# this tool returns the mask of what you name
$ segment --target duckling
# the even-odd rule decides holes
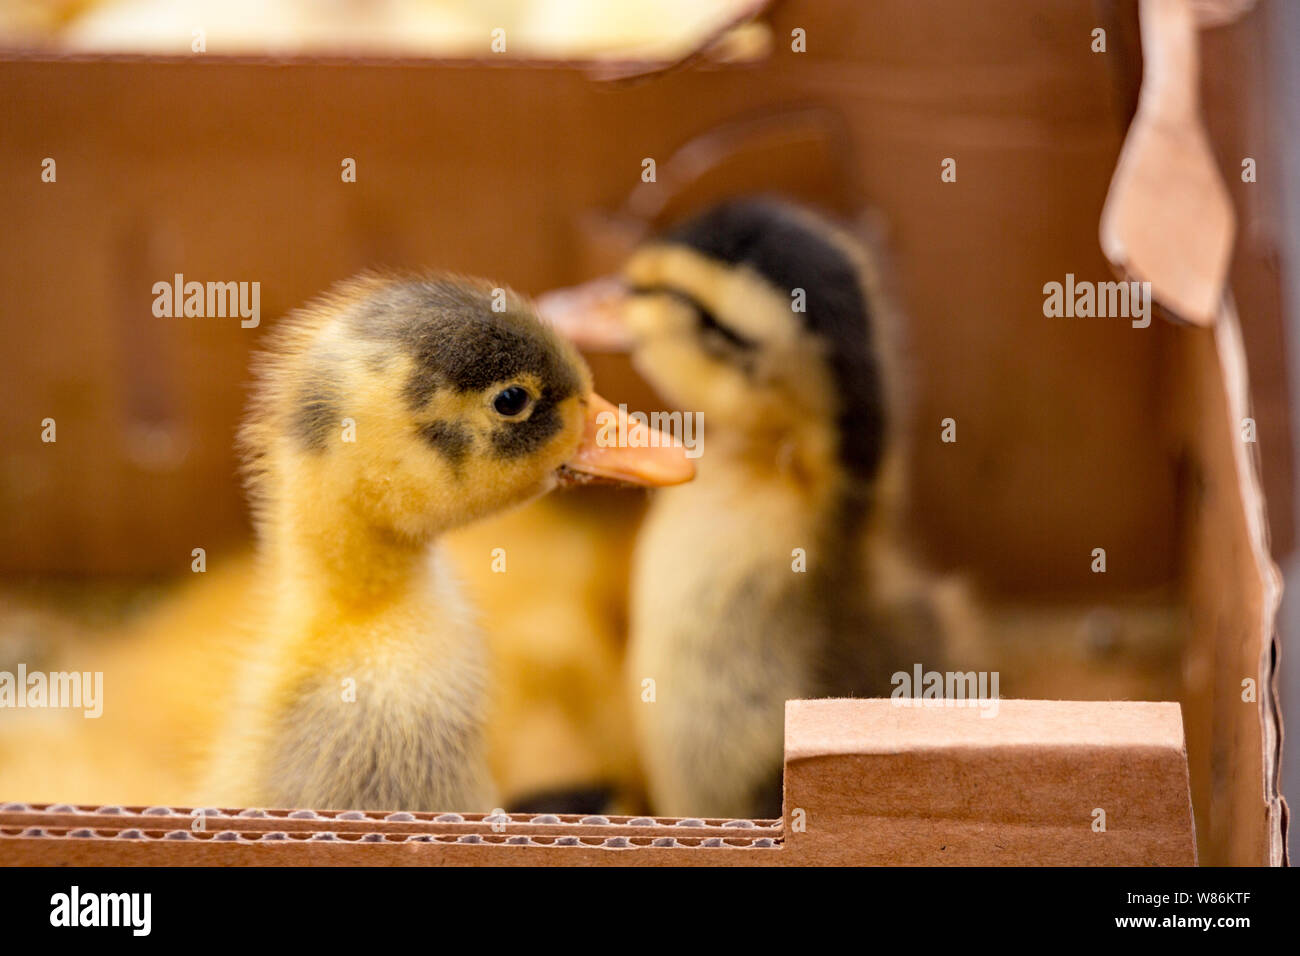
[[[908,558],[895,533],[904,467],[895,437],[900,390],[887,313],[867,253],[848,234],[803,208],[774,200],[748,199],[720,205],[636,250],[624,266],[622,293],[593,285],[585,296],[592,341],[607,347],[621,327],[637,370],[676,408],[702,411],[705,433],[694,483],[656,493],[638,537],[633,566],[628,664],[637,735],[653,812],[669,816],[780,817],[784,703],[791,698],[891,695],[891,675],[919,661],[938,667],[948,596]],[[580,314],[563,321],[580,345],[586,340]]]
[[[39,657],[26,655],[0,667],[11,672],[20,659],[48,670],[102,674],[103,692],[99,717],[85,720],[82,710],[55,708],[0,711],[0,799],[89,805],[188,806],[196,802],[196,786],[205,770],[213,734],[223,721],[226,688],[232,686],[243,656],[242,642],[252,634],[244,622],[254,611],[248,596],[257,583],[257,568],[250,554],[223,555],[213,552],[206,574],[189,574],[160,593],[152,584],[143,595],[145,606],[103,626],[81,618],[39,630]]]
[[[581,475],[643,484],[666,484],[690,478],[690,462],[669,449],[611,448],[594,443],[597,416],[611,407],[591,392],[589,372],[575,350],[539,321],[530,305],[513,293],[467,278],[362,276],[342,284],[282,323],[259,362],[255,390],[241,435],[254,511],[265,606],[256,643],[218,736],[203,800],[217,805],[420,810],[489,810],[496,799],[484,747],[486,653],[473,614],[436,543],[441,534],[519,504]]]
[[[641,811],[639,768],[630,723],[631,710],[622,679],[627,628],[627,592],[632,543],[646,503],[643,494],[613,487],[587,487],[578,492],[552,495],[448,535],[445,544],[475,604],[481,608],[490,664],[490,709],[487,724],[488,763],[501,792],[502,808],[530,813],[563,812],[596,815],[633,814]]]

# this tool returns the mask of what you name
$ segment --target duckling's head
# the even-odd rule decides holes
[[[653,462],[642,450],[589,448],[589,420],[602,401],[592,394],[589,371],[575,349],[539,321],[530,305],[509,290],[458,277],[389,277],[368,275],[344,283],[285,322],[262,359],[252,408],[242,435],[261,506],[289,502],[298,516],[316,516],[325,528],[343,510],[372,527],[404,538],[421,539],[547,492],[567,473],[579,471],[641,483],[671,483],[682,467],[660,452]]]
[[[609,285],[585,317],[558,317],[576,341],[585,345],[584,327],[608,334],[620,322],[636,368],[666,399],[685,410],[702,411],[711,442],[719,430],[779,446],[797,432],[802,441],[822,444],[851,475],[870,480],[881,462],[886,438],[886,405],[878,347],[874,341],[866,256],[845,233],[803,208],[772,199],[746,199],[718,205],[638,248],[623,267],[621,293]],[[604,343],[613,346],[616,333]]]

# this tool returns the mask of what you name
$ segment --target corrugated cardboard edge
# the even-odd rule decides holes
[[[1282,590],[1282,575],[1270,552],[1266,503],[1261,488],[1257,447],[1231,434],[1225,437],[1231,444],[1253,560],[1261,583],[1263,605],[1257,625],[1260,651],[1258,670],[1259,716],[1263,747],[1261,792],[1267,817],[1269,865],[1288,865],[1287,833],[1289,825],[1289,809],[1280,791],[1280,759],[1284,731],[1279,700],[1277,661],[1281,651],[1276,625]],[[1249,379],[1239,321],[1234,302],[1228,297],[1214,329],[1216,349],[1219,358],[1229,423],[1239,422],[1250,416]]]
[[[780,821],[613,817],[542,814],[482,814],[143,807],[0,804],[0,865],[36,865],[40,866],[273,865],[458,865],[771,866],[787,862]]]

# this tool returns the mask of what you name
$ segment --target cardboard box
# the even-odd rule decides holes
[[[1190,621],[1180,685],[1201,862],[1274,865],[1285,860],[1285,807],[1277,790],[1281,724],[1276,688],[1277,556],[1291,549],[1290,466],[1275,246],[1266,221],[1269,184],[1240,182],[1240,157],[1270,155],[1258,45],[1266,4],[1201,37],[1205,113],[1240,225],[1229,282],[1237,310],[1212,328],[1043,317],[1043,284],[1069,274],[1108,280],[1096,228],[1137,94],[1141,65],[1135,5],[1000,0],[985,4],[789,0],[765,13],[775,43],[762,62],[716,63],[706,52],[675,68],[632,63],[597,76],[583,64],[359,59],[6,55],[0,62],[0,191],[4,204],[0,289],[11,385],[0,411],[5,463],[0,489],[0,565],[11,574],[154,574],[184,571],[196,540],[218,555],[248,533],[230,437],[241,413],[248,355],[261,334],[234,321],[154,319],[152,284],[179,271],[201,278],[260,280],[264,325],[341,277],[378,263],[489,274],[531,293],[599,275],[645,230],[723,195],[765,189],[805,198],[851,216],[870,206],[885,220],[916,359],[912,525],[938,566],[972,568],[990,594],[1040,602],[1104,602],[1127,594],[1158,594]],[[595,362],[597,379],[615,402],[644,388],[616,360]],[[58,450],[33,453],[29,437],[47,415],[61,422]],[[959,455],[936,441],[944,417],[960,421]],[[40,182],[43,158],[57,159],[57,185]],[[1097,26],[1111,39],[1105,56],[1089,50]],[[1089,554],[1105,547],[1108,572],[1092,574]],[[639,181],[645,157],[657,159],[657,183]],[[1258,443],[1242,444],[1243,418],[1256,419]],[[941,161],[957,159],[957,182],[940,181]],[[356,159],[357,182],[341,182],[340,162]],[[808,53],[791,51],[793,30],[805,30]]]

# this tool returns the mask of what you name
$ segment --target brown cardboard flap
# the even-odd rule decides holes
[[[1139,106],[1124,143],[1102,214],[1100,231],[1101,247],[1114,267],[1130,279],[1149,283],[1155,300],[1184,321],[1207,326],[1215,320],[1224,291],[1235,230],[1234,212],[1205,131],[1199,104],[1199,65],[1196,17],[1189,0],[1140,0],[1144,69]]]
[[[786,714],[785,816],[789,846],[799,857],[825,863],[935,865],[1193,865],[1196,859],[1180,707],[1175,703],[1000,700],[995,708],[903,705],[901,700],[789,701]]]
[[[1250,412],[1249,384],[1235,304],[1227,300],[1213,330],[1187,330],[1179,339],[1178,401],[1170,408],[1179,420],[1187,449],[1180,498],[1197,516],[1186,544],[1185,573],[1193,633],[1185,664],[1187,731],[1193,754],[1194,801],[1201,824],[1202,853],[1217,862],[1241,865],[1282,864],[1286,857],[1286,808],[1279,792],[1278,769],[1282,728],[1276,689],[1275,621],[1281,594],[1281,574],[1269,554],[1266,509],[1255,459],[1257,444],[1246,441],[1243,429]]]

